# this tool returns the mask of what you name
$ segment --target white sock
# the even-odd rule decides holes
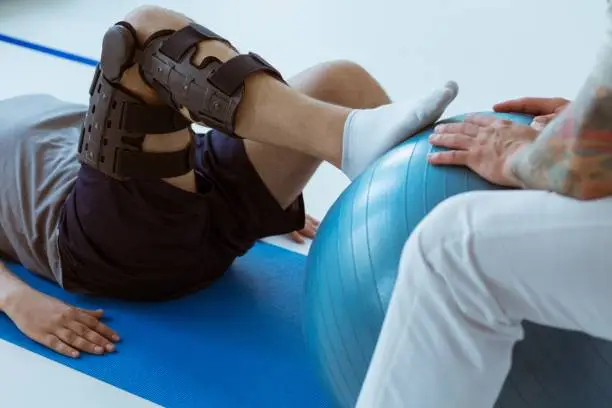
[[[343,154],[341,166],[342,171],[352,180],[359,176],[367,167],[385,153],[414,134],[437,121],[442,115],[451,102],[455,99],[458,93],[458,85],[452,81],[448,81],[444,86],[433,91],[428,95],[417,102],[406,102],[394,103],[370,110],[355,110],[351,111],[345,124],[343,139]]]

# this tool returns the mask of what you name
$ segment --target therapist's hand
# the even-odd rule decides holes
[[[536,130],[528,126],[516,124],[510,121],[496,119],[492,116],[476,115],[468,117],[463,123],[446,124],[438,125],[430,138],[430,143],[436,146],[443,147],[450,150],[431,154],[429,158],[430,163],[434,165],[450,165],[467,167],[485,179],[492,183],[508,187],[520,187],[518,180],[511,174],[509,163],[513,155],[534,140],[538,134]]]
[[[562,98],[548,98],[527,97],[505,101],[494,105],[493,109],[497,112],[518,113],[523,113],[535,116],[530,126],[539,132],[562,111],[566,106],[570,104],[569,100]]]

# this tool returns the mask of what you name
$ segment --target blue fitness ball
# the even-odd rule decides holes
[[[321,225],[309,255],[307,269],[305,315],[305,330],[310,349],[313,353],[322,377],[334,396],[339,407],[354,407],[369,365],[395,282],[401,251],[411,232],[432,208],[448,197],[468,191],[500,189],[463,167],[432,167],[427,162],[427,154],[440,149],[431,146],[427,139],[434,129],[428,128],[397,147],[376,162],[349,186],[331,208]],[[609,408],[612,404],[612,344],[576,333],[525,323],[525,340],[518,343],[513,354],[513,366],[495,408],[574,408],[578,406],[593,408]],[[489,113],[500,118],[528,125],[532,118],[528,115]],[[464,115],[443,122],[462,122]]]

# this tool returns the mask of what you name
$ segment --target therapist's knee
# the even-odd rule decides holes
[[[418,225],[411,235],[410,240],[418,241],[421,248],[424,252],[429,252],[434,250],[438,247],[452,243],[466,238],[473,233],[475,228],[473,215],[478,212],[480,206],[486,205],[487,199],[487,194],[480,192],[469,192],[456,195],[445,200],[433,208]]]
[[[406,243],[402,252],[397,277],[396,286],[401,288],[399,292],[416,290],[417,287],[422,288],[431,287],[429,283],[441,279],[447,280],[449,269],[456,269],[451,265],[458,256],[465,252],[470,243],[473,230],[471,214],[481,205],[485,203],[486,198],[479,193],[470,192],[454,196],[444,201],[432,209],[413,231]],[[454,270],[450,276],[457,278],[461,271]]]

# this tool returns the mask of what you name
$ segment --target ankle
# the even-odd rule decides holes
[[[327,143],[327,149],[329,157],[328,162],[337,168],[341,170],[342,166],[344,149],[344,131],[346,124],[349,119],[350,115],[353,110],[347,109],[334,109],[334,111],[330,113],[328,121],[328,130],[326,134],[333,135]]]
[[[351,109],[316,100],[294,89],[266,74],[258,73],[246,79],[244,96],[236,114],[235,129],[237,135],[263,143],[284,147],[301,152],[339,167],[342,160],[342,136],[345,123]]]

